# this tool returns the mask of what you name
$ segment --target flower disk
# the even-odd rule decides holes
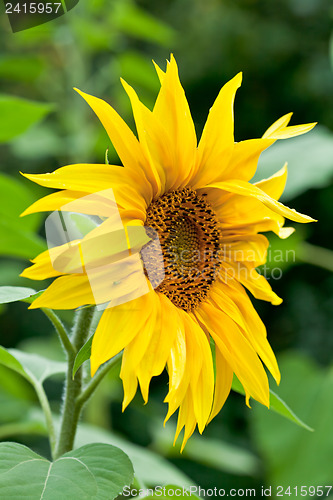
[[[188,188],[167,193],[151,203],[147,210],[146,224],[157,231],[161,245],[164,259],[165,278],[161,284],[157,287],[155,291],[165,294],[171,301],[175,305],[186,311],[191,311],[204,301],[220,267],[220,232],[218,218],[209,204],[205,201],[205,197]],[[152,262],[154,256],[152,251]]]
[[[168,405],[167,419],[178,410],[176,438],[184,427],[183,446],[197,427],[200,433],[222,408],[230,392],[233,376],[237,376],[245,391],[247,405],[250,397],[269,407],[269,386],[264,364],[279,384],[280,375],[276,359],[267,339],[266,329],[248,297],[246,289],[256,298],[278,305],[282,301],[256,268],[266,262],[268,239],[260,233],[272,231],[282,238],[288,237],[295,230],[284,226],[285,218],[304,223],[314,221],[311,217],[301,214],[277,201],[283,192],[287,175],[286,166],[270,178],[254,184],[249,182],[255,173],[260,154],[277,140],[296,136],[311,130],[315,124],[288,126],[292,113],[279,118],[260,138],[234,142],[233,102],[242,78],[240,73],[223,86],[210,111],[199,144],[187,100],[179,79],[176,61],[172,55],[165,72],[155,65],[161,86],[152,112],[142,104],[134,90],[125,82],[121,81],[131,101],[138,137],[134,135],[116,111],[103,100],[78,91],[99,117],[124,166],[93,164],[68,165],[50,173],[25,176],[38,184],[60,190],[34,203],[23,215],[40,211],[55,211],[52,216],[61,211],[63,220],[71,221],[76,211],[89,229],[83,234],[76,230],[68,243],[68,237],[34,259],[32,264],[22,275],[32,279],[56,278],[46,291],[31,304],[30,308],[72,309],[88,304],[103,304],[104,310],[93,338],[90,361],[92,377],[102,364],[123,351],[120,375],[124,390],[123,409],[133,400],[139,384],[145,403],[148,399],[150,380],[167,368],[169,379],[168,391],[165,401]],[[98,218],[100,225],[90,226]]]

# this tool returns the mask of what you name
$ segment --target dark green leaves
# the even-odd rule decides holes
[[[118,448],[105,444],[90,444],[65,454],[54,462],[50,462],[26,447],[16,443],[1,443],[0,448],[0,497],[18,500],[25,498],[49,500],[71,500],[75,499],[86,500],[112,500],[121,493],[124,487],[130,485],[133,479],[133,467],[127,455]]]

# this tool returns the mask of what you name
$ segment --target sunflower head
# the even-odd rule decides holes
[[[264,364],[279,384],[280,375],[276,359],[268,342],[265,327],[252,305],[247,290],[256,298],[279,304],[281,300],[256,268],[266,261],[268,241],[263,232],[272,231],[282,238],[288,237],[294,229],[284,227],[285,217],[297,222],[312,222],[311,218],[285,206],[277,201],[283,192],[287,175],[286,166],[270,178],[254,184],[249,182],[255,172],[260,154],[277,140],[295,136],[311,130],[315,124],[288,126],[292,114],[285,115],[274,123],[260,138],[234,142],[233,101],[242,78],[240,73],[223,86],[210,111],[199,144],[188,104],[179,77],[175,59],[172,55],[165,72],[155,65],[161,85],[153,110],[149,110],[138,98],[132,87],[122,81],[131,102],[137,130],[136,137],[115,110],[104,101],[79,91],[98,116],[118,153],[123,165],[83,164],[65,166],[52,173],[25,176],[37,183],[60,190],[34,203],[24,214],[45,210],[65,214],[77,212],[94,221],[94,226],[37,256],[22,275],[34,279],[56,278],[43,294],[34,301],[30,308],[45,307],[64,309],[75,308],[88,304],[103,305],[104,310],[93,338],[90,363],[93,376],[101,364],[123,351],[120,377],[124,384],[124,409],[135,395],[139,383],[144,400],[148,400],[150,380],[166,368],[169,376],[167,419],[179,409],[176,438],[184,427],[183,447],[197,425],[200,432],[221,409],[230,391],[233,375],[237,376],[245,390],[247,404],[250,397],[269,407],[269,386]]]

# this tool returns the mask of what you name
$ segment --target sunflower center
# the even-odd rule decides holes
[[[206,297],[211,286],[215,279],[217,270],[220,266],[219,252],[220,248],[220,233],[218,220],[215,213],[204,197],[189,188],[167,193],[151,203],[147,210],[146,226],[150,227],[157,232],[164,262],[164,280],[157,286],[156,290],[164,294],[177,306],[187,311],[195,309]]]

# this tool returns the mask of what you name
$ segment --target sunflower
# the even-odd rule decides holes
[[[58,246],[37,256],[32,265],[23,272],[23,276],[33,279],[57,278],[33,303],[30,308],[72,309],[88,304],[107,303],[93,338],[91,354],[91,376],[102,364],[123,350],[120,376],[124,390],[123,410],[131,402],[139,384],[143,398],[147,403],[150,380],[167,368],[169,379],[166,420],[179,409],[175,441],[184,427],[183,447],[197,426],[200,433],[222,408],[229,394],[234,373],[244,387],[247,405],[250,397],[269,407],[269,386],[264,364],[279,384],[280,374],[276,359],[267,339],[266,329],[248,297],[246,289],[255,297],[276,305],[282,302],[256,268],[266,262],[268,240],[261,232],[272,231],[282,238],[288,237],[294,229],[284,227],[285,217],[297,222],[307,223],[314,220],[277,202],[284,189],[287,175],[286,166],[269,178],[253,184],[249,183],[255,172],[260,154],[277,140],[296,136],[311,130],[315,124],[288,126],[292,113],[277,120],[261,138],[234,142],[233,101],[242,79],[241,73],[224,85],[210,110],[199,144],[187,100],[180,82],[176,60],[171,56],[165,72],[155,65],[161,86],[152,112],[141,103],[132,87],[122,81],[132,105],[138,139],[112,107],[104,101],[78,90],[100,119],[124,166],[104,164],[78,164],[61,167],[56,172],[25,176],[40,185],[60,190],[34,203],[23,215],[40,211],[71,211],[74,202],[80,213],[101,217],[101,224],[69,245]],[[125,257],[124,253],[136,258],[136,263],[148,262],[153,267],[157,246],[162,257],[163,273],[159,280],[150,280],[148,265],[144,273],[145,289],[133,296],[128,291],[136,288],[138,276]],[[129,244],[129,228],[150,228],[158,237],[152,246],[145,239],[137,246]],[[120,227],[115,219],[115,204],[123,227],[127,229],[126,244],[115,250],[107,236]],[[90,253],[83,263],[78,247],[86,241],[90,242]],[[109,259],[119,280],[109,277],[104,265]],[[116,297],[111,292],[118,283],[125,285]],[[93,288],[88,264],[98,278]],[[111,189],[113,196],[97,197]],[[61,266],[53,264],[61,259]],[[143,260],[144,248],[148,249]]]

